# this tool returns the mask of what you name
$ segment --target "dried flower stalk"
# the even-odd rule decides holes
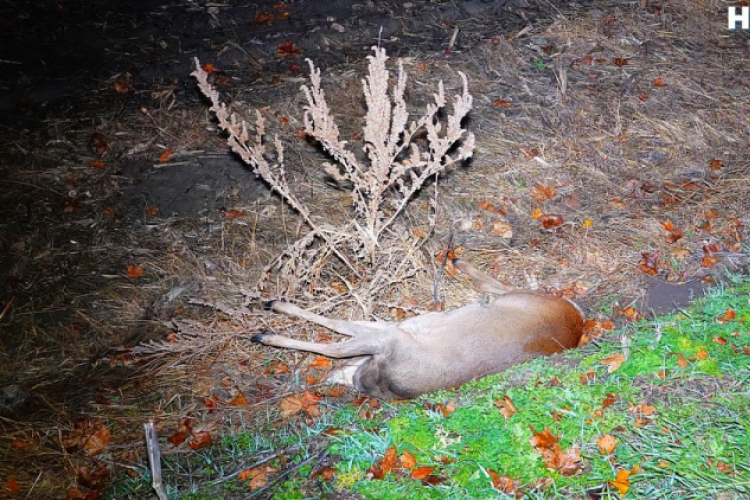
[[[396,80],[389,93],[391,75],[386,67],[387,57],[384,49],[373,47],[374,55],[369,56],[369,73],[363,81],[363,90],[367,105],[366,122],[363,132],[365,161],[359,160],[345,141],[341,140],[338,127],[327,104],[321,84],[320,70],[310,61],[310,85],[301,87],[307,101],[303,116],[305,132],[317,140],[334,161],[323,164],[325,171],[338,182],[350,183],[355,212],[351,227],[342,229],[316,222],[311,216],[309,209],[294,193],[285,179],[283,147],[278,137],[273,139],[274,151],[270,152],[266,149],[265,126],[261,113],[257,110],[254,133],[250,133],[248,124],[222,104],[218,91],[208,82],[208,75],[196,61],[196,69],[193,73],[201,90],[212,103],[211,110],[217,117],[220,128],[227,132],[229,146],[300,215],[311,229],[309,237],[292,252],[286,252],[286,258],[304,261],[302,253],[310,248],[310,238],[320,238],[327,248],[326,252],[335,254],[358,276],[350,261],[363,258],[373,266],[377,266],[379,242],[387,233],[417,191],[449,166],[473,156],[474,136],[460,125],[472,108],[472,97],[468,92],[467,77],[461,72],[462,92],[454,96],[451,114],[441,121],[439,113],[447,105],[442,81],[423,115],[417,120],[410,120],[404,96],[407,78],[400,60]],[[424,130],[427,143],[420,148],[413,139]],[[286,273],[295,268],[294,264],[283,265],[277,262],[275,268]],[[341,235],[352,231],[355,236],[354,245]]]

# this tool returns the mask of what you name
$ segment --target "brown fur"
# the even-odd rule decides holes
[[[304,311],[291,304],[276,302],[272,305],[273,310],[312,321],[353,338],[347,341],[331,344],[321,344],[299,341],[278,335],[260,334],[254,338],[264,344],[313,352],[336,358],[363,357],[331,376],[331,381],[350,383],[360,391],[382,399],[410,398],[438,389],[457,386],[475,378],[502,371],[510,366],[539,356],[552,354],[578,345],[582,334],[583,316],[576,306],[564,299],[528,291],[512,291],[464,262],[456,261],[455,266],[473,277],[483,290],[501,294],[488,303],[468,305],[452,311],[427,313],[398,323],[334,320]]]

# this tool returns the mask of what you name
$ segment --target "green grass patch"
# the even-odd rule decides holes
[[[719,289],[681,313],[641,322],[609,335],[598,349],[591,346],[565,355],[560,363],[541,358],[499,374],[466,384],[457,392],[442,391],[405,404],[387,405],[365,432],[354,407],[341,408],[331,416],[332,424],[349,430],[331,441],[329,451],[342,459],[336,467],[338,475],[327,487],[344,489],[371,498],[387,499],[416,498],[489,498],[498,496],[487,473],[489,469],[516,479],[529,498],[585,498],[591,490],[602,498],[620,498],[620,493],[609,485],[619,469],[639,468],[631,477],[627,498],[747,498],[750,493],[750,354],[748,291],[750,286],[745,280],[728,289]],[[563,451],[575,445],[582,453],[582,471],[569,477],[548,468],[530,441],[533,428],[540,432],[547,427],[559,438]],[[393,447],[399,455],[407,450],[417,459],[417,466],[432,466],[445,480],[430,486],[403,473],[390,473],[382,480],[368,480],[366,471],[381,460],[386,450]],[[610,373],[600,361],[623,350],[619,338],[624,334],[630,339],[630,355],[617,371]],[[596,441],[605,433],[614,436],[619,443],[611,455],[603,455]],[[506,420],[494,403],[508,395],[519,411]],[[447,416],[428,408],[455,400],[456,410]],[[554,482],[545,489],[534,487],[545,476]],[[717,319],[733,308],[736,318],[723,322]],[[582,381],[582,375],[593,369],[587,384]]]

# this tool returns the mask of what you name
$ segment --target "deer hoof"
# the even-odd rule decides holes
[[[267,332],[259,332],[252,336],[250,340],[252,342],[259,343],[263,343],[264,336],[265,337],[272,335]]]
[[[273,304],[277,301],[273,300],[268,300],[270,301],[264,301],[262,302],[262,306],[263,310],[269,311],[272,310],[273,306]]]

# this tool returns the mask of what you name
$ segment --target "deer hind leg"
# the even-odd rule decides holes
[[[340,334],[348,336],[354,336],[370,334],[384,331],[392,327],[395,323],[387,322],[351,321],[332,319],[306,311],[289,303],[274,301],[266,306],[272,310],[309,321],[323,326]]]
[[[328,344],[302,341],[271,333],[258,333],[253,336],[251,341],[261,343],[266,345],[310,352],[319,354],[333,358],[347,358],[359,356],[369,356],[382,353],[385,346],[384,338],[380,335],[376,333],[361,335],[346,341]]]
[[[457,269],[471,277],[474,285],[480,292],[498,295],[503,295],[511,292],[513,288],[503,284],[481,271],[467,262],[459,259],[454,259],[453,264]]]

